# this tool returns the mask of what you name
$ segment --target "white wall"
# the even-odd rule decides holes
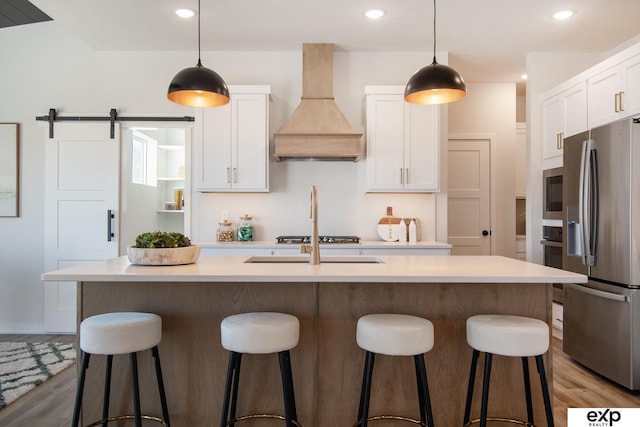
[[[0,333],[43,333],[43,282],[39,279],[44,267],[44,156],[46,123],[34,121],[36,116],[47,114],[49,108],[56,108],[60,115],[108,115],[110,108],[116,108],[119,115],[194,115],[194,110],[166,101],[166,92],[169,81],[179,70],[195,64],[195,52],[96,52],[63,31],[53,22],[6,28],[0,32],[0,50],[3,54],[0,81],[1,88],[0,121],[20,123],[20,218],[0,218],[0,235],[3,243],[0,247]],[[194,228],[204,237],[213,237],[220,209],[229,209],[233,219],[247,212],[255,216],[257,238],[268,240],[279,234],[305,232],[308,228],[308,190],[311,184],[319,185],[320,233],[357,234],[364,238],[375,238],[375,224],[390,204],[398,215],[412,215],[421,218],[424,239],[446,240],[446,192],[436,194],[363,194],[364,163],[274,162],[271,166],[271,193],[244,195],[204,195],[196,201],[201,214]],[[203,63],[221,74],[229,84],[270,84],[272,89],[271,132],[279,129],[299,102],[301,94],[302,55],[301,51],[289,52],[202,52]],[[337,49],[334,62],[335,98],[355,130],[364,130],[365,119],[363,90],[365,85],[403,85],[415,70],[431,61],[431,54],[412,52],[390,53],[344,53]],[[492,90],[483,91],[482,85],[473,85],[474,91],[490,96]],[[482,127],[481,131],[501,134],[502,130]],[[437,54],[439,61],[446,64],[446,55]],[[494,105],[490,98],[485,105]]]

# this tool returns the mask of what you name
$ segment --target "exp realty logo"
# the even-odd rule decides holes
[[[640,426],[640,408],[568,408],[568,420],[567,427],[636,427]]]

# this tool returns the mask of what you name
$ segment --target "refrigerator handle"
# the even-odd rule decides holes
[[[580,238],[580,252],[582,255],[582,261],[584,265],[589,265],[587,262],[588,256],[587,251],[589,246],[588,241],[588,233],[585,232],[588,228],[586,222],[587,221],[585,209],[586,188],[588,185],[588,179],[586,178],[586,174],[588,166],[586,165],[587,159],[588,140],[584,140],[582,145],[580,165],[579,182],[578,218],[578,223]]]
[[[584,265],[591,266],[595,265],[595,249],[597,241],[597,227],[593,228],[592,224],[597,224],[599,197],[597,179],[597,168],[596,145],[594,140],[590,139],[583,142],[581,159],[580,180],[579,203],[579,211],[580,231],[582,239],[582,260]]]
[[[593,200],[590,205],[591,214],[592,214],[590,223],[592,227],[589,234],[591,235],[590,244],[590,257],[591,255],[590,265],[595,265],[597,255],[599,222],[599,173],[596,140],[591,140],[590,156],[591,182],[591,193]]]
[[[598,297],[615,301],[624,302],[629,302],[630,298],[626,295],[616,294],[587,287],[579,285],[575,285],[577,286],[571,288],[583,293],[584,293]]]

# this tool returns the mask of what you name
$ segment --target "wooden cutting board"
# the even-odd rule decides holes
[[[399,233],[400,225],[401,218],[393,216],[392,207],[387,207],[387,215],[381,218],[378,223],[377,228],[378,235],[384,240],[390,242],[394,241],[398,241],[399,237]]]

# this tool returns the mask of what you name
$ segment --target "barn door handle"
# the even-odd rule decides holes
[[[109,209],[107,212],[107,241],[112,241],[112,240],[115,236],[115,235],[112,230],[112,221],[115,217],[113,211]]]

